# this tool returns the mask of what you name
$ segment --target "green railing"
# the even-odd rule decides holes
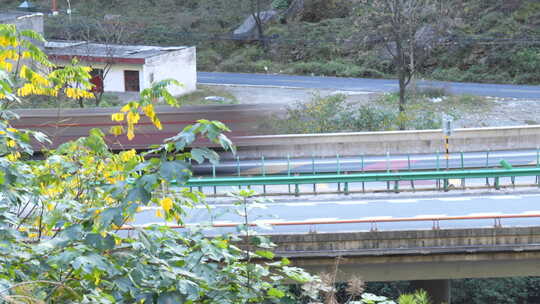
[[[332,174],[304,175],[274,175],[252,176],[225,177],[195,178],[190,179],[187,186],[192,187],[211,187],[232,186],[236,187],[262,185],[262,186],[277,185],[296,185],[294,193],[298,194],[298,185],[307,184],[325,184],[334,183],[339,185],[343,184],[345,187],[338,186],[339,192],[349,193],[349,183],[383,182],[394,183],[393,191],[399,192],[399,181],[410,181],[414,190],[414,181],[433,180],[437,181],[437,187],[442,183],[440,189],[449,190],[449,180],[454,179],[461,179],[463,186],[466,179],[486,179],[486,185],[490,186],[489,179],[493,177],[493,187],[499,190],[500,186],[499,179],[503,177],[510,177],[512,185],[515,185],[515,177],[535,177],[535,184],[540,187],[540,167],[528,167],[526,168],[492,169],[468,170],[422,171],[391,172],[377,173]]]

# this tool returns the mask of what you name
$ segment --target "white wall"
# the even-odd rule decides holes
[[[114,64],[109,70],[103,82],[104,84],[104,92],[125,92],[124,73],[125,70],[135,70],[139,71],[139,85],[141,89],[145,89],[143,79],[142,66],[140,65]],[[106,64],[98,63],[80,62],[80,64],[92,67],[94,69],[104,69]],[[56,65],[63,66],[69,64],[68,62],[64,61],[55,61]]]
[[[122,65],[114,64],[110,69],[104,80],[104,91],[109,92],[125,92],[124,71],[127,70],[135,70],[139,71],[139,86],[141,90],[144,89],[143,82],[142,67],[138,65]],[[95,64],[94,68],[103,68],[96,65]]]
[[[146,63],[143,67],[143,72],[141,76],[142,88],[150,87],[152,75],[153,73],[153,81],[155,82],[170,78],[175,79],[182,83],[183,87],[174,86],[169,89],[173,95],[183,95],[195,91],[196,89],[197,76],[196,71],[196,51],[195,47],[187,47],[180,50],[170,51],[162,55],[151,57],[146,59]]]

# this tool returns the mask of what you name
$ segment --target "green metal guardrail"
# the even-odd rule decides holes
[[[224,177],[200,178],[193,178],[188,181],[187,186],[192,187],[197,187],[240,186],[271,185],[286,185],[315,184],[331,183],[344,184],[343,192],[349,193],[348,184],[350,183],[359,182],[363,183],[368,182],[394,182],[394,190],[399,192],[399,181],[411,181],[430,180],[443,181],[443,189],[448,190],[449,185],[448,180],[453,179],[481,179],[485,178],[489,186],[489,177],[494,179],[493,185],[496,189],[500,188],[499,178],[504,177],[511,177],[513,185],[515,182],[515,177],[536,177],[536,184],[540,187],[540,167],[529,167],[527,168],[495,169],[467,170],[425,171],[419,171],[372,173],[336,174],[302,175],[280,175]],[[298,193],[298,187],[296,187],[296,193]]]

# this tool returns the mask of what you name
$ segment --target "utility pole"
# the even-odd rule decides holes
[[[442,121],[442,129],[444,136],[445,153],[446,165],[446,170],[450,169],[449,168],[449,161],[450,157],[449,150],[449,138],[453,133],[453,119],[450,115],[443,114]],[[445,191],[448,191],[449,182],[446,178],[444,181],[444,187]]]

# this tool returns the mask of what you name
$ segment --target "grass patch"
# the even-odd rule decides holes
[[[22,102],[19,104],[14,104],[13,107],[16,108],[26,109],[31,108],[81,108],[79,102],[75,100],[63,97],[39,96],[30,96],[22,99]],[[104,93],[98,107],[119,107],[124,103],[116,95],[112,94]],[[96,99],[84,99],[82,102],[85,108],[89,108],[96,107]]]
[[[235,96],[220,87],[199,85],[197,90],[192,93],[178,97],[181,105],[199,105],[222,104],[237,104],[238,101]],[[14,108],[80,108],[78,101],[70,99],[45,96],[33,96],[23,99],[22,103],[14,105]],[[98,107],[121,107],[124,103],[118,96],[113,93],[105,93]],[[95,99],[87,99],[83,100],[84,108],[90,108],[95,107]],[[213,98],[206,98],[208,97],[215,97]]]

